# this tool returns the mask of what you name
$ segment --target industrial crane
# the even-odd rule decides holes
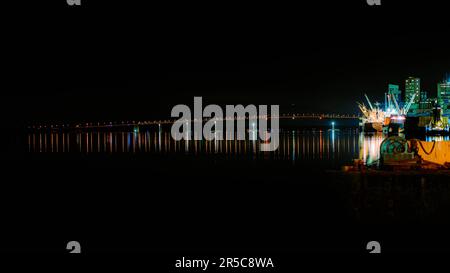
[[[365,97],[368,103],[369,107],[368,109],[364,103],[357,103],[359,108],[363,114],[365,119],[365,122],[377,122],[382,123],[384,120],[385,113],[379,108],[379,103],[375,103],[375,109],[373,106],[370,100],[367,95],[365,93]]]
[[[417,95],[418,95],[417,91],[416,93],[414,93],[412,97],[411,97],[409,102],[407,103],[403,109],[404,113],[402,114],[406,115],[408,112],[416,96]]]
[[[374,110],[370,101],[366,93],[365,96],[365,97],[371,110]]]
[[[389,93],[388,99],[393,101],[394,103],[395,109],[399,116],[400,115],[404,115],[406,116],[417,94],[417,92],[413,94],[413,95],[403,108],[400,108],[397,101],[395,97],[392,93],[390,95]]]

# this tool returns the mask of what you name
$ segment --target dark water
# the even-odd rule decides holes
[[[233,140],[208,141],[204,140],[200,141],[189,140],[175,141],[168,130],[129,132],[125,131],[119,132],[113,131],[61,132],[38,131],[29,133],[27,137],[27,149],[29,153],[78,154],[88,155],[109,154],[123,154],[176,155],[221,157],[230,159],[237,158],[244,158],[252,160],[272,160],[289,161],[293,164],[317,164],[325,168],[338,168],[345,164],[351,163],[353,159],[362,157],[370,162],[377,159],[377,146],[382,140],[382,136],[364,136],[355,129],[344,129],[335,131],[303,129],[304,130],[285,130],[280,133],[280,147],[274,152],[260,152],[260,142],[248,140],[243,141]]]
[[[354,128],[336,130],[316,129],[286,130],[281,131],[279,148],[273,152],[260,152],[260,141],[217,140],[213,141],[201,140],[189,140],[175,141],[168,130],[110,131],[101,130],[79,131],[34,131],[27,134],[26,146],[29,153],[62,153],[87,155],[92,154],[138,154],[171,155],[181,154],[195,156],[222,155],[228,158],[239,157],[246,157],[250,159],[288,160],[294,163],[317,162],[329,167],[338,167],[350,163],[354,159],[361,159],[367,164],[372,164],[379,159],[379,147],[385,137],[382,133],[370,134],[365,134]],[[422,140],[429,141],[450,141],[450,136],[427,136]]]
[[[378,148],[384,136],[378,135],[364,136],[354,129],[343,129],[333,132],[326,130],[300,129],[281,133],[279,151],[268,153],[259,151],[257,142],[245,141],[188,141],[174,142],[167,131],[114,132],[101,131],[60,133],[31,132],[23,138],[26,152],[22,158],[12,161],[2,161],[3,172],[9,179],[3,182],[1,204],[4,208],[5,234],[10,234],[2,243],[2,249],[26,249],[36,251],[64,251],[68,240],[80,239],[86,252],[121,251],[140,251],[156,253],[228,253],[233,256],[242,253],[299,253],[328,251],[345,252],[366,252],[365,245],[369,240],[381,240],[385,252],[406,251],[445,251],[445,243],[449,242],[450,189],[447,176],[414,174],[365,176],[361,175],[348,175],[334,171],[358,157],[368,164],[378,161]]]

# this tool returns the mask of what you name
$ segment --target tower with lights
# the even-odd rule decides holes
[[[412,77],[408,77],[410,78],[406,79],[405,86],[405,102],[409,102],[411,98],[414,94],[417,94],[415,98],[414,99],[412,106],[411,104],[411,109],[417,109],[419,104],[421,88],[420,89],[421,83],[420,78]]]
[[[450,78],[448,78],[442,82],[438,84],[437,92],[437,96],[438,102],[442,108],[444,114],[449,114],[450,112]]]

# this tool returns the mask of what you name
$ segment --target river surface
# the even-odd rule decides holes
[[[4,208],[5,234],[13,234],[3,241],[0,249],[23,248],[32,250],[45,248],[51,251],[65,251],[66,240],[81,240],[86,251],[180,251],[187,254],[197,251],[229,251],[236,254],[245,251],[286,251],[305,252],[326,250],[344,252],[348,251],[365,252],[365,244],[370,240],[380,240],[385,252],[407,250],[441,250],[449,243],[450,186],[448,177],[431,174],[425,175],[412,173],[375,175],[345,174],[338,171],[343,165],[352,164],[353,159],[362,159],[367,164],[376,164],[383,135],[364,135],[354,128],[340,128],[336,130],[303,128],[281,131],[279,149],[274,152],[261,152],[257,141],[173,141],[168,130],[143,130],[137,131],[107,131],[103,130],[56,132],[32,131],[18,139],[23,151],[12,159],[8,156],[3,157],[2,164],[4,175],[1,204]]]
[[[350,164],[355,159],[361,159],[367,165],[375,164],[379,158],[379,147],[385,137],[381,134],[364,134],[353,128],[348,128],[337,130],[315,130],[311,129],[285,130],[281,132],[279,149],[270,153],[259,151],[260,142],[247,140],[243,141],[233,140],[208,141],[204,140],[176,141],[172,138],[169,130],[143,130],[134,132],[124,131],[110,131],[60,132],[37,131],[28,133],[27,140],[28,153],[68,153],[89,155],[90,154],[162,154],[166,155],[179,154],[197,156],[202,155],[223,156],[230,159],[235,158],[244,158],[260,160],[279,160],[290,161],[294,164],[317,164],[324,167],[336,169],[345,164]],[[427,141],[435,140],[439,141],[448,140],[448,137],[427,137]]]
[[[341,165],[351,163],[353,159],[362,158],[366,162],[370,163],[378,159],[378,147],[384,137],[380,135],[365,136],[356,129],[324,130],[301,129],[303,130],[286,130],[281,132],[279,148],[273,152],[260,152],[260,142],[248,140],[242,141],[234,140],[198,141],[190,140],[174,141],[168,130],[141,130],[137,132],[113,131],[61,132],[38,131],[28,133],[27,140],[27,148],[29,153],[44,153],[93,154],[152,154],[175,155],[179,154],[195,156],[221,156],[229,159],[238,158],[243,158],[259,160],[274,160],[289,161],[293,164],[309,163],[331,168],[337,168]]]

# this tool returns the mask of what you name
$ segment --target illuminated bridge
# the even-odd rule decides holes
[[[77,123],[67,124],[63,123],[55,124],[42,124],[29,126],[28,129],[52,129],[56,130],[61,129],[84,129],[124,127],[149,126],[157,126],[173,124],[177,119],[164,119],[166,120],[130,121],[121,121],[95,122]],[[277,118],[281,120],[322,120],[331,119],[336,120],[343,119],[356,120],[360,118],[360,115],[350,114],[327,114],[306,113],[302,114],[284,114],[277,117],[273,116],[265,116],[251,117],[254,119],[264,118],[269,119]],[[221,118],[215,118],[218,121],[251,119],[247,115],[245,118],[229,117]],[[205,122],[211,120],[211,118],[203,118],[201,122]],[[195,118],[192,122],[198,122]]]

